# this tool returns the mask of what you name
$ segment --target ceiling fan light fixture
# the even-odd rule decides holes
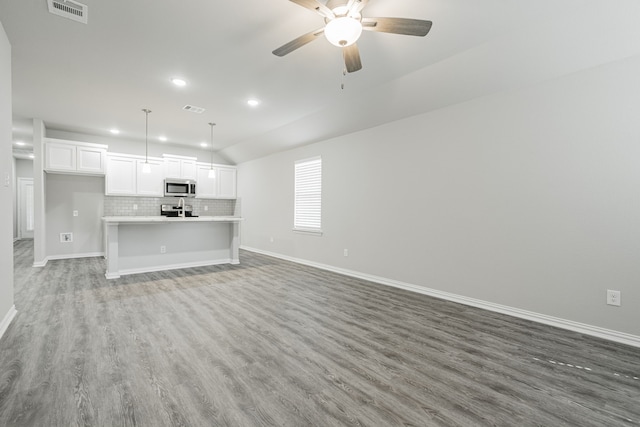
[[[344,47],[349,46],[356,42],[362,33],[362,25],[359,20],[349,17],[338,17],[328,22],[325,27],[324,33],[328,41],[332,44],[338,47]]]

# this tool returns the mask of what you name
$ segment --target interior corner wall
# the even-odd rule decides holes
[[[640,233],[640,84],[640,55],[512,92],[494,95],[238,165],[238,189],[243,205],[242,246],[397,281],[619,332],[640,336],[640,270],[638,264]],[[323,179],[322,237],[293,233],[293,161],[322,155]],[[604,304],[607,289],[621,290],[621,308]]]
[[[0,198],[4,208],[0,210],[0,273],[1,277],[0,284],[0,337],[8,323],[14,304],[13,281],[13,188],[12,181],[13,175],[12,134],[11,47],[3,27],[0,22]]]

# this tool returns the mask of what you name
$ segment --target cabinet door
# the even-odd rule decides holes
[[[137,160],[137,194],[141,196],[163,197],[164,195],[163,181],[164,177],[164,162],[155,160],[148,160],[151,171],[150,173],[143,173],[142,171],[145,160]]]
[[[46,170],[65,171],[76,171],[76,146],[68,144],[50,143],[46,143],[46,163],[45,168]]]
[[[215,198],[217,195],[217,174],[214,174],[213,178],[209,178],[209,172],[211,168],[203,166],[197,166],[196,188],[197,192],[196,198]],[[214,173],[218,171],[214,168]]]
[[[123,157],[109,156],[107,160],[106,180],[106,195],[136,195],[136,159]]]
[[[77,147],[77,168],[78,172],[94,173],[101,174],[105,174],[105,162],[106,150],[87,147]]]
[[[193,179],[197,180],[197,167],[195,161],[185,160],[181,160],[181,174],[180,178],[187,179]]]
[[[166,173],[166,177],[169,178],[181,178],[181,161],[178,159],[165,159]]]
[[[236,199],[236,176],[237,170],[234,168],[218,168],[217,178],[218,186],[217,197],[219,198]]]

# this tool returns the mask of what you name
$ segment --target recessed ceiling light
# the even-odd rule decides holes
[[[174,85],[181,87],[186,86],[186,81],[180,78],[172,78],[171,81]]]
[[[24,142],[20,141],[16,141],[15,144],[19,146],[23,146],[26,145]]]
[[[247,102],[248,105],[252,107],[255,107],[259,105],[260,103],[260,101],[256,99],[249,99]]]
[[[28,157],[34,159],[35,158],[34,154],[29,154]]]
[[[115,135],[119,134],[120,132],[119,130],[114,128],[115,129],[110,129],[110,132]]]
[[[209,145],[205,142],[201,142],[200,145],[202,147],[206,147]]]
[[[163,142],[166,142],[168,138],[165,136],[159,136],[158,139]]]

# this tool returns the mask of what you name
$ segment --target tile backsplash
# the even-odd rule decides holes
[[[160,206],[163,204],[178,205],[178,198],[125,197],[116,196],[105,196],[104,201],[104,216],[155,216],[160,215]],[[191,198],[185,200],[187,205],[192,205],[194,214],[201,216],[240,216],[237,210],[236,200],[210,199],[197,199]],[[137,210],[134,210],[134,205],[137,205]],[[205,206],[209,209],[205,211]]]

